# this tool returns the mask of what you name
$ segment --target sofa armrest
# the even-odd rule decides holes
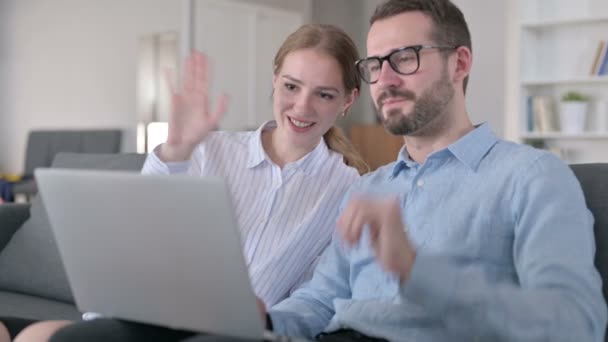
[[[17,230],[29,218],[30,212],[29,214],[30,205],[28,204],[5,203],[0,205],[0,250],[2,250]]]

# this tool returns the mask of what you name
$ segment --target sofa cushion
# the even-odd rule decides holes
[[[65,319],[74,320],[80,318],[81,314],[73,304],[69,304],[34,296],[4,291],[0,291],[0,317],[16,317],[39,320],[50,319]]]
[[[4,248],[18,228],[22,226],[25,221],[30,217],[30,204],[9,203],[0,204],[0,251]]]
[[[14,235],[0,254],[0,290],[11,291],[62,301],[68,303],[74,302],[64,269],[57,249],[44,206],[40,198],[36,196],[32,201],[30,217]],[[63,153],[57,155],[53,163],[53,167],[62,168],[120,170],[140,171],[146,155],[130,154],[83,154]]]
[[[604,297],[608,299],[608,163],[603,163],[599,164],[586,164],[570,165],[579,181],[583,190],[587,206],[593,214],[595,220],[594,229],[596,248],[595,264],[602,278]]]

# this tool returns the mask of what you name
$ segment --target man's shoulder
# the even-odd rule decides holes
[[[529,166],[533,164],[559,161],[559,157],[549,151],[540,149],[527,145],[504,140],[499,140],[492,150],[488,154],[485,158],[487,162],[507,168],[512,167],[517,168]]]
[[[509,141],[500,140],[483,158],[477,170],[477,174],[482,175],[491,175],[491,179],[501,182],[505,182],[508,180],[520,182],[525,179],[531,180],[537,175],[549,173],[555,173],[567,177],[570,172],[568,165],[556,155],[549,151]]]
[[[390,177],[397,162],[397,160],[388,164],[381,166],[375,170],[367,173],[362,176],[353,184],[353,188],[357,188],[359,189],[377,185],[382,183],[386,183],[390,181]]]

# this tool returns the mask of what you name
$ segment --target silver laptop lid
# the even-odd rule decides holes
[[[188,330],[246,338],[262,339],[264,326],[259,314],[242,253],[240,238],[227,187],[220,178],[199,178],[184,176],[145,176],[126,172],[40,169],[35,174],[77,306],[80,310],[97,312],[112,317]]]

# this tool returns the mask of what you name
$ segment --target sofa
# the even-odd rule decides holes
[[[35,168],[42,167],[49,167],[53,161],[56,154],[63,152],[82,153],[99,153],[114,154],[120,152],[122,137],[122,131],[118,129],[104,129],[100,130],[34,130],[29,133],[27,143],[25,158],[24,172],[22,176],[22,180],[14,184],[12,191],[17,195],[23,195],[29,199],[37,193],[37,187],[33,177],[33,172]]]
[[[81,315],[76,308],[60,258],[52,234],[41,197],[35,196],[30,204],[0,204],[0,316],[13,316],[36,319],[77,319]],[[139,172],[145,160],[145,154],[96,154],[58,153],[51,167],[64,168],[116,170]]]
[[[37,319],[54,318],[74,319],[80,317],[80,312],[76,309],[60,259],[53,240],[43,204],[37,196],[30,205],[20,204],[0,205],[0,316],[17,316]],[[608,299],[608,163],[606,164],[580,164],[570,166],[582,185],[587,205],[595,217],[594,229],[597,247],[595,262],[603,281],[603,296]],[[120,170],[140,171],[145,159],[145,155],[131,154],[62,154],[57,155],[52,167],[91,169]]]

